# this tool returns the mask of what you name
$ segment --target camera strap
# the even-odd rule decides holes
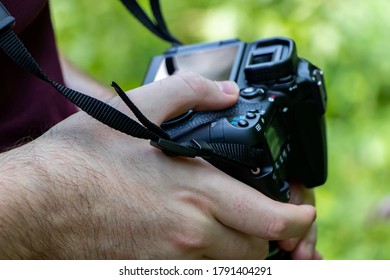
[[[40,79],[48,83],[70,101],[97,120],[115,129],[135,137],[146,139],[158,139],[160,136],[152,131],[144,127],[126,115],[106,103],[88,95],[82,93],[66,87],[51,79],[47,76],[24,46],[15,33],[10,28],[0,34],[0,48],[17,64]]]
[[[191,142],[181,144],[173,142],[168,134],[158,126],[148,120],[135,105],[121,88],[113,81],[112,86],[124,102],[134,114],[140,123],[102,101],[90,96],[67,87],[49,78],[29,52],[12,29],[15,20],[0,2],[0,47],[14,62],[27,71],[49,84],[66,98],[95,119],[112,128],[134,137],[147,140],[151,140],[151,145],[162,150],[168,155],[190,157],[217,158],[236,163],[256,169],[262,157],[261,150],[256,149],[242,145],[223,143],[207,143],[203,141],[192,140]]]
[[[66,87],[50,79],[45,73],[20,40],[16,34],[11,28],[14,24],[15,18],[10,15],[0,1],[0,47],[14,62],[27,71],[49,84],[70,101],[94,118],[107,125],[126,134],[139,138],[146,139],[151,139],[156,141],[161,137],[168,138],[169,136],[161,129],[149,121],[138,111],[135,115],[144,126],[140,124],[126,115],[102,101],[90,96]],[[133,109],[137,107],[133,104]],[[113,86],[117,84],[113,83]]]
[[[120,0],[123,4],[134,16],[136,18],[148,29],[154,34],[164,40],[175,45],[181,45],[180,41],[172,35],[168,29],[162,14],[160,5],[159,0],[150,0],[150,5],[153,15],[155,19],[155,23],[151,20],[136,0]]]

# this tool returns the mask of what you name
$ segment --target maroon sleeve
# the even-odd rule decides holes
[[[77,108],[49,85],[22,69],[9,59],[4,53],[0,50],[0,152],[38,137],[54,125],[77,111]],[[16,19],[15,31],[42,68],[50,78],[58,82],[63,83],[56,45],[50,17],[50,13],[47,1],[43,0],[2,0],[3,4]]]

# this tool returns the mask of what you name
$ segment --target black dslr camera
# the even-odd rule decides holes
[[[268,196],[279,201],[289,201],[289,186],[287,181],[295,180],[303,183],[308,187],[314,187],[323,184],[327,177],[327,151],[325,121],[325,115],[327,96],[322,71],[308,61],[298,57],[295,44],[290,38],[272,38],[246,43],[236,39],[210,43],[172,47],[164,54],[153,58],[144,80],[144,84],[166,77],[180,70],[190,70],[199,73],[212,80],[233,80],[240,86],[240,96],[236,105],[225,110],[213,112],[189,112],[163,124],[163,128],[176,143],[188,142],[193,139],[210,143],[227,143],[245,145],[261,151],[261,158],[257,168],[251,168],[232,162],[215,158],[205,159],[215,166],[235,178],[253,187]]]

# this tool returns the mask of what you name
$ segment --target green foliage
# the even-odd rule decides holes
[[[297,44],[299,56],[306,58],[324,70],[329,98],[327,117],[329,152],[329,178],[325,185],[317,189],[317,196],[319,235],[318,246],[326,259],[390,259],[390,221],[377,218],[373,213],[380,200],[390,192],[390,175],[387,171],[390,165],[390,128],[388,124],[390,99],[390,18],[388,14],[390,2],[386,0],[367,1],[363,0],[319,0],[315,1],[295,0],[286,1],[278,0],[219,0],[177,1],[161,0],[163,10],[171,32],[187,44],[231,38],[239,38],[245,41],[252,41],[267,37],[284,36],[293,38]],[[118,0],[104,1],[82,0],[51,0],[60,49],[74,62],[97,79],[108,85],[113,79],[128,89],[141,85],[150,57],[162,53],[169,45],[150,33],[127,12]],[[148,1],[141,1],[142,5],[148,10]]]

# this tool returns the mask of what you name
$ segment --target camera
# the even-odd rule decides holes
[[[188,70],[199,73],[210,80],[231,80],[236,82],[240,89],[240,95],[237,103],[228,109],[210,112],[196,112],[192,110],[181,116],[163,123],[162,127],[176,143],[186,143],[190,141],[205,143],[216,143],[226,145],[233,154],[241,152],[233,150],[237,145],[251,148],[262,153],[254,168],[232,161],[211,157],[205,160],[229,175],[249,185],[276,200],[286,202],[290,199],[289,182],[296,181],[304,183],[309,188],[321,185],[327,180],[327,150],[325,116],[327,95],[322,71],[305,59],[298,57],[295,42],[288,38],[276,37],[259,40],[249,43],[234,39],[208,43],[172,47],[163,54],[153,57],[145,76],[143,85],[161,79],[180,71]]]

